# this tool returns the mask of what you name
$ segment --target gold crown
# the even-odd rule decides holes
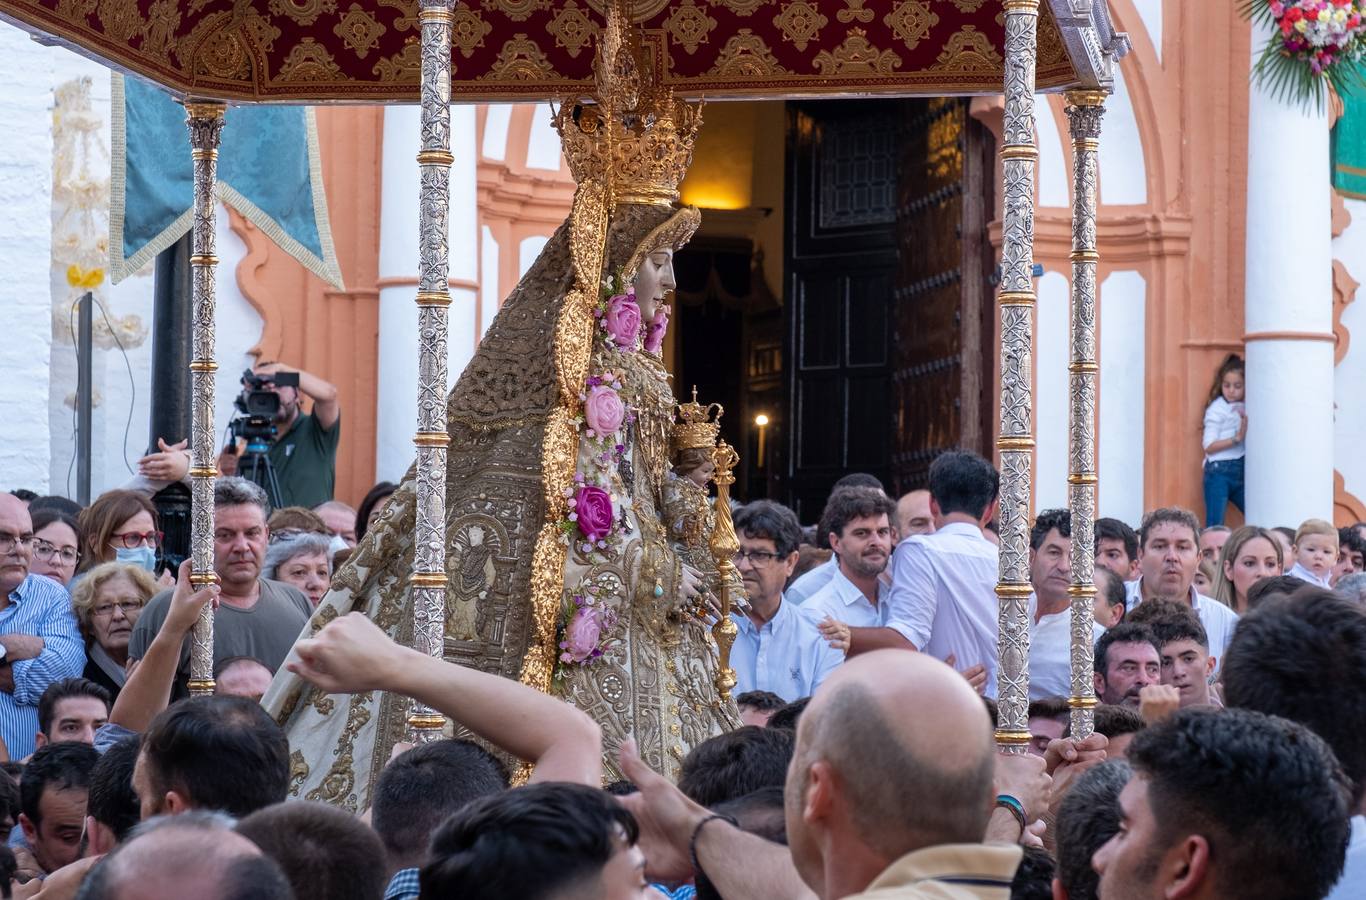
[[[563,152],[576,182],[605,180],[612,202],[671,205],[679,199],[679,186],[690,164],[697,131],[701,124],[701,105],[675,100],[671,89],[659,85],[631,27],[621,0],[614,0],[608,6],[605,25],[599,38],[595,66],[595,93],[588,104],[574,97],[563,100],[554,121],[561,136]]]
[[[719,437],[720,419],[724,412],[723,406],[713,403],[707,406],[700,404],[697,399],[697,389],[694,385],[692,402],[678,405],[678,413],[681,421],[674,424],[672,430],[672,443],[675,451],[694,448],[711,448],[715,446]],[[715,409],[715,418],[710,417]]]

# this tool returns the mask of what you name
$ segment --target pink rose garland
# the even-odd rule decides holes
[[[621,294],[610,297],[602,318],[603,326],[619,349],[631,350],[635,348],[641,325],[641,316],[639,307],[632,294]]]
[[[644,349],[650,353],[659,354],[667,331],[670,315],[670,306],[660,303],[650,324],[644,344]]]
[[[598,487],[585,484],[579,488],[573,499],[573,505],[579,530],[589,542],[597,542],[604,539],[610,532],[615,520],[611,497],[607,492]]]
[[[564,639],[558,646],[564,651],[560,657],[561,662],[582,663],[595,656],[600,655],[599,646],[603,630],[599,609],[592,606],[580,606],[565,628]]]
[[[588,427],[594,434],[600,437],[610,436],[620,428],[625,418],[625,406],[616,390],[604,385],[591,387],[585,400],[585,420]]]

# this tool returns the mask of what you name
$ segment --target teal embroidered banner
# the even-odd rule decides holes
[[[331,236],[319,158],[316,124],[312,107],[257,105],[228,107],[218,158],[217,195],[303,265],[338,288],[344,287]],[[139,79],[113,74],[112,95],[110,255],[111,280],[116,283],[139,269],[188,231],[192,226],[193,170],[184,108],[164,91]]]
[[[1359,94],[1350,94],[1341,97],[1345,110],[1331,131],[1332,184],[1341,194],[1366,200],[1366,98]]]

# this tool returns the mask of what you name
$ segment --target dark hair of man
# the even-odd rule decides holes
[[[1094,570],[1094,576],[1099,579],[1096,587],[1107,605],[1113,609],[1118,608],[1121,622],[1127,614],[1127,595],[1124,581],[1110,569],[1097,565]]]
[[[25,503],[29,503],[41,496],[29,489],[21,488],[17,488],[8,492]]]
[[[1288,575],[1283,575],[1265,578],[1253,584],[1247,591],[1247,599],[1248,611],[1255,609],[1263,603],[1279,596],[1292,596],[1301,592],[1313,589],[1312,584],[1294,576]]]
[[[1038,514],[1031,528],[1030,535],[1030,546],[1032,550],[1038,550],[1043,544],[1051,531],[1056,529],[1061,537],[1071,539],[1071,530],[1070,511],[1066,509],[1049,509]]]
[[[886,492],[883,483],[874,475],[862,472],[853,472],[845,475],[838,479],[832,487],[832,493],[848,488],[871,488],[879,491]]]
[[[1110,739],[1129,734],[1135,734],[1145,729],[1147,724],[1139,712],[1126,706],[1100,703],[1094,709],[1094,731]]]
[[[1094,671],[1108,677],[1108,650],[1114,643],[1147,643],[1153,646],[1160,658],[1161,646],[1151,628],[1146,625],[1126,621],[1104,632],[1097,642],[1094,652],[1093,663]]]
[[[1056,867],[1055,859],[1045,850],[1038,847],[1025,846],[1020,864],[1015,871],[1010,890],[1010,900],[1052,900],[1052,884]]]
[[[1083,774],[1062,799],[1054,825],[1057,860],[1056,875],[1065,889],[1068,900],[1097,900],[1099,877],[1091,865],[1093,854],[1118,832],[1121,814],[1119,795],[1132,776],[1132,769],[1124,759],[1114,759],[1101,763]],[[1115,707],[1133,713],[1128,708]]]
[[[569,783],[539,783],[478,799],[449,818],[437,831],[432,842],[429,860],[420,870],[421,898],[459,897],[463,900],[502,900],[513,897],[523,900],[544,900],[593,885],[613,855],[639,840],[636,819],[613,797],[600,790]]]
[[[783,786],[793,753],[795,736],[790,730],[745,726],[713,737],[694,747],[683,760],[677,783],[679,789],[693,801],[708,807],[743,796],[766,786]]]
[[[804,753],[817,753],[830,763],[840,779],[858,839],[878,854],[894,860],[915,847],[947,843],[980,842],[991,810],[994,754],[987,750],[943,763],[917,755],[891,736],[895,733],[878,703],[862,686],[852,683],[832,687],[819,719],[803,728]]]
[[[787,845],[784,797],[783,787],[766,787],[739,798],[718,804],[712,808],[715,813],[730,816],[735,819],[741,830],[758,836],[773,843]],[[703,871],[699,869],[695,872],[696,900],[722,900],[721,895]]]
[[[838,489],[830,496],[821,517],[818,533],[828,539],[831,534],[843,539],[845,528],[855,520],[886,515],[890,526],[895,524],[895,503],[879,489],[864,487],[852,487]]]
[[[1095,550],[1099,551],[1101,539],[1117,540],[1122,542],[1127,557],[1131,563],[1137,559],[1138,553],[1138,537],[1136,533],[1127,523],[1115,518],[1104,517],[1095,520],[1094,527]]]
[[[476,799],[505,791],[509,784],[508,773],[502,762],[482,746],[469,740],[447,739],[418,746],[403,753],[389,763],[380,774],[371,803],[372,825],[383,843],[391,870],[416,865],[423,859],[433,834],[448,817]]]
[[[92,771],[100,755],[90,745],[79,742],[54,742],[36,750],[26,766],[20,782],[20,810],[36,827],[41,820],[40,799],[46,788],[63,791],[70,790],[88,790]]]
[[[1028,705],[1027,717],[1031,719],[1036,718],[1055,719],[1066,722],[1070,715],[1070,709],[1066,699],[1055,697],[1047,697],[1032,701]]]
[[[21,810],[19,785],[9,776],[0,777],[0,820],[7,814],[12,824],[17,825],[19,815]]]
[[[1197,543],[1201,531],[1198,521],[1190,511],[1177,507],[1163,507],[1152,510],[1144,516],[1139,532],[1139,544],[1140,548],[1146,547],[1151,531],[1156,527],[1163,524],[1175,524],[1189,528],[1192,534],[1192,541]]]
[[[1207,633],[1194,610],[1187,604],[1169,600],[1153,599],[1141,603],[1128,615],[1127,622],[1149,626],[1161,648],[1177,640],[1191,640],[1203,647],[1208,652],[1209,647]]]
[[[775,544],[775,550],[781,559],[785,559],[797,550],[801,540],[801,526],[795,514],[787,507],[769,500],[758,500],[745,505],[735,512],[733,523],[738,534],[749,539],[769,539]]]
[[[1366,556],[1366,540],[1355,527],[1346,527],[1339,529],[1339,547],[1340,551],[1361,553]]]
[[[140,802],[132,783],[132,777],[140,747],[140,738],[131,736],[112,745],[101,755],[91,771],[87,807],[87,814],[111,830],[117,842],[122,842],[140,820]]]
[[[618,797],[628,796],[639,793],[639,787],[630,781],[625,779],[619,779],[606,784],[603,789],[609,794]]]
[[[1186,709],[1134,737],[1126,755],[1136,774],[1147,782],[1147,801],[1157,825],[1157,839],[1169,846],[1187,833],[1200,833],[1209,842],[1214,896],[1255,900],[1296,897],[1317,899],[1326,895],[1342,872],[1350,832],[1349,815],[1350,785],[1328,745],[1301,724],[1244,709],[1209,710]],[[1160,853],[1164,847],[1151,847],[1151,853]]]
[[[1354,798],[1358,805],[1366,791],[1366,735],[1360,726],[1366,719],[1366,614],[1359,605],[1322,589],[1310,589],[1290,597],[1275,598],[1243,616],[1225,653],[1222,671],[1225,705],[1291,718],[1309,728],[1327,742],[1355,787]],[[1325,686],[1331,686],[1331,702],[1326,701]]]
[[[296,900],[374,900],[383,896],[388,881],[382,844],[373,830],[353,815],[335,807],[316,802],[289,802],[275,805],[255,812],[240,821],[235,830],[253,842],[268,856],[277,862],[292,886]]]
[[[787,701],[775,693],[761,690],[745,691],[736,696],[735,700],[738,707],[747,707],[762,712],[773,712],[787,705]]]
[[[12,884],[17,873],[18,863],[13,851],[7,846],[0,846],[0,897],[4,900],[12,900]]]
[[[194,809],[219,810],[240,817],[285,799],[289,780],[288,744],[282,731],[258,703],[242,697],[208,696],[186,699],[173,704],[155,717],[143,738],[142,751],[146,758],[148,780],[158,796],[175,789]]]
[[[810,697],[804,697],[791,702],[780,708],[770,717],[766,727],[772,729],[784,729],[795,733],[799,719],[810,701]]]
[[[83,677],[70,677],[50,683],[40,697],[38,705],[39,728],[41,732],[51,738],[51,729],[56,706],[62,700],[80,697],[88,697],[98,700],[104,704],[107,714],[112,703],[109,691],[103,687]]]
[[[928,474],[928,489],[941,514],[963,513],[976,518],[981,518],[989,505],[997,498],[999,490],[999,472],[985,459],[972,451],[952,450],[939,454],[931,464]]]

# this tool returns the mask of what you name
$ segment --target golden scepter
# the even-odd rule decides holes
[[[715,524],[710,541],[710,549],[716,564],[719,584],[719,619],[711,630],[719,650],[719,669],[715,680],[718,691],[724,696],[729,694],[736,684],[736,674],[729,666],[731,649],[738,633],[737,627],[730,617],[732,585],[739,581],[739,574],[732,560],[740,548],[730,509],[730,487],[735,481],[733,470],[739,460],[737,452],[722,439],[714,449],[711,457],[715,468],[714,479],[717,489],[715,504]]]

